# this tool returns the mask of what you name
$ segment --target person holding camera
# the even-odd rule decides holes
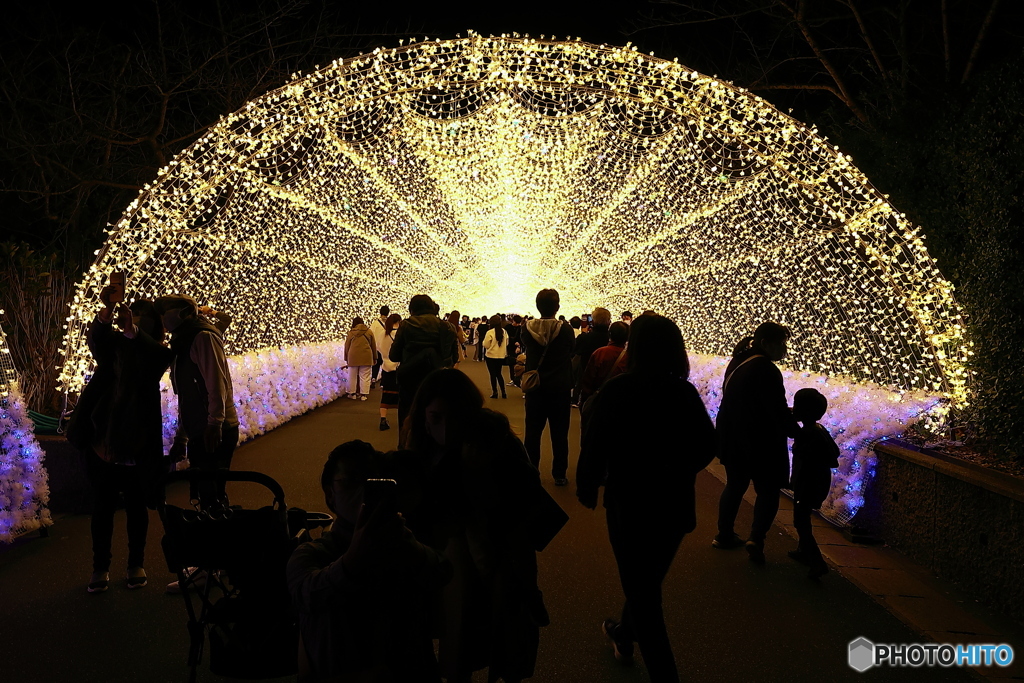
[[[299,545],[288,562],[287,575],[289,590],[300,619],[299,681],[331,680],[406,683],[441,683],[433,647],[428,616],[428,599],[452,577],[451,565],[442,554],[416,541],[398,510],[394,480],[374,479],[380,454],[367,442],[351,441],[334,448],[324,467],[320,481],[327,505],[337,518],[322,538]]]
[[[93,571],[88,587],[89,593],[100,593],[108,590],[115,512],[122,496],[126,513],[128,538],[127,586],[140,589],[148,583],[143,565],[149,518],[147,507],[153,504],[153,494],[163,454],[160,380],[172,361],[172,352],[162,345],[163,327],[151,301],[137,300],[129,306],[124,305],[123,279],[120,284],[104,287],[99,296],[104,306],[88,330],[88,345],[97,364],[94,375],[83,391],[67,429],[68,440],[80,449],[85,460],[86,472],[95,494],[91,528],[93,555]],[[114,329],[114,318],[121,332]]]

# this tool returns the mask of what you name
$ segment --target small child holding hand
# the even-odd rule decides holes
[[[812,532],[811,511],[820,508],[831,488],[831,469],[838,467],[839,448],[827,430],[817,422],[825,415],[828,405],[826,397],[814,389],[806,388],[796,392],[793,403],[794,418],[803,425],[794,439],[792,451],[793,455],[792,488],[794,495],[793,520],[799,537],[798,548],[788,553],[790,557],[810,567],[808,578],[817,579],[829,571]]]

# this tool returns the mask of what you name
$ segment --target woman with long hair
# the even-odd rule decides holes
[[[758,326],[752,337],[746,337],[738,343],[726,371],[717,423],[719,438],[719,457],[726,470],[727,482],[720,499],[718,533],[711,544],[716,548],[731,549],[745,545],[751,560],[759,564],[765,562],[764,541],[778,511],[780,490],[789,480],[789,462],[787,437],[797,435],[798,427],[788,405],[782,375],[775,363],[786,356],[790,329],[773,322],[765,322]],[[757,495],[750,535],[746,543],[733,529],[742,498],[752,481]]]
[[[502,398],[507,398],[502,370],[507,362],[507,349],[509,338],[504,328],[504,322],[500,316],[494,314],[489,321],[489,328],[484,338],[483,343],[492,392],[490,398],[494,399],[498,398],[498,389],[500,388]]]
[[[381,336],[380,348],[377,349],[382,359],[381,378],[381,387],[382,391],[380,407],[380,422],[379,429],[382,431],[390,429],[390,425],[387,419],[389,409],[398,409],[399,391],[397,376],[397,370],[400,363],[389,360],[389,354],[402,319],[401,315],[396,312],[387,317],[384,326],[384,332]]]
[[[455,568],[453,581],[444,589],[439,653],[442,675],[451,683],[470,682],[473,671],[488,667],[488,681],[518,682],[533,675],[539,641],[539,627],[549,623],[537,581],[537,561],[532,529],[534,503],[547,495],[540,483],[539,472],[530,464],[521,441],[515,436],[505,415],[485,409],[483,396],[468,376],[455,369],[439,369],[427,377],[419,388],[405,426],[405,441],[419,473],[419,503],[403,512],[417,538],[444,552]]]
[[[455,333],[458,347],[458,360],[453,367],[458,367],[458,363],[466,359],[465,344],[467,339],[465,331],[462,326],[459,310],[454,310],[445,318]]]
[[[577,470],[577,498],[588,509],[596,509],[599,486],[603,486],[608,531],[625,599],[621,620],[607,619],[601,627],[614,648],[616,660],[631,662],[635,643],[639,645],[652,683],[678,683],[679,676],[665,626],[662,605],[662,585],[683,537],[696,527],[695,484],[696,474],[712,460],[715,450],[715,431],[699,394],[688,380],[689,366],[682,334],[674,322],[657,314],[638,317],[630,327],[627,372],[609,380],[594,398],[592,418],[585,433]]]

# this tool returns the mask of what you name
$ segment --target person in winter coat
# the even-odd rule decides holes
[[[634,643],[638,643],[652,683],[678,683],[679,676],[666,630],[662,608],[662,584],[684,536],[696,528],[695,481],[697,473],[711,462],[715,451],[715,430],[697,390],[688,380],[689,366],[680,329],[669,319],[656,315],[637,318],[631,326],[628,372],[608,381],[593,401],[593,415],[585,434],[577,469],[577,498],[588,509],[596,508],[599,487],[603,485],[608,531],[625,599],[621,620],[607,619],[601,627],[615,649],[616,658],[626,663],[632,659]]]
[[[420,294],[412,297],[409,304],[410,318],[403,321],[394,340],[389,356],[391,360],[400,364],[397,375],[399,386],[399,429],[404,431],[404,424],[417,389],[425,377],[436,369],[451,366],[458,362],[458,351],[455,333],[451,326],[435,315],[435,304],[429,296]]]
[[[387,319],[390,314],[390,309],[387,305],[380,307],[378,317],[373,320],[370,325],[370,329],[374,337],[377,351],[372,370],[371,383],[371,387],[378,381],[380,372],[383,362],[383,358],[380,351],[383,344],[384,331]]]
[[[619,321],[611,325],[607,335],[609,340],[608,344],[594,351],[588,358],[588,362],[579,383],[581,408],[591,396],[595,394],[607,380],[625,371],[627,365],[628,355],[626,351],[626,344],[629,339],[631,327]]]
[[[367,442],[353,441],[338,446],[329,456],[320,479],[328,507],[337,516],[332,526],[318,539],[297,547],[287,565],[287,579],[292,601],[298,610],[300,630],[299,683],[326,681],[364,681],[368,683],[441,683],[431,637],[428,606],[431,598],[452,576],[451,564],[439,552],[419,542],[406,527],[401,515],[384,500],[370,508],[363,504],[367,478],[377,477],[380,455]]]
[[[718,457],[726,468],[727,482],[720,499],[718,533],[711,544],[716,548],[729,549],[745,545],[751,561],[764,563],[764,540],[778,511],[780,490],[789,480],[789,457],[787,438],[796,435],[798,426],[788,405],[782,375],[775,363],[785,357],[790,330],[772,321],[759,325],[752,337],[745,338],[737,346],[726,370],[717,422],[719,445]],[[754,507],[754,517],[749,538],[745,543],[734,531],[735,520],[742,498],[752,481],[757,495]]]
[[[458,347],[458,362],[453,364],[453,367],[458,367],[458,363],[466,359],[465,350],[465,345],[467,338],[465,331],[462,326],[459,311],[456,310],[449,313],[446,319],[451,326],[455,334]]]
[[[367,401],[371,382],[371,370],[377,355],[377,348],[373,334],[364,323],[362,317],[356,317],[347,335],[344,350],[345,360],[348,366],[349,389],[348,398]]]
[[[399,388],[397,376],[398,363],[390,360],[390,351],[402,319],[398,313],[390,315],[386,321],[378,352],[382,359],[381,385],[382,391],[380,409],[380,431],[390,430],[390,425],[387,419],[388,411],[392,409],[397,409],[399,405]]]
[[[151,301],[137,300],[129,306],[117,305],[117,323],[122,332],[114,330],[113,288],[105,286],[100,296],[104,306],[89,329],[87,342],[97,364],[95,374],[84,389],[67,430],[68,439],[84,454],[87,475],[95,494],[91,528],[93,555],[93,569],[87,592],[98,593],[108,590],[115,511],[123,494],[128,536],[127,582],[128,588],[141,588],[147,584],[144,561],[149,519],[147,508],[155,503],[155,489],[163,464],[162,410],[159,384],[173,357],[172,351],[161,344],[165,331]]]
[[[551,499],[504,414],[483,409],[484,398],[471,379],[455,369],[442,369],[431,374],[421,385],[406,425],[408,451],[394,456],[407,475],[395,474],[401,488],[403,480],[414,482],[415,490],[407,497],[419,503],[403,511],[411,529],[422,541],[443,552],[453,565],[454,577],[443,593],[439,638],[439,658],[443,675],[449,683],[469,683],[474,671],[488,667],[488,682],[516,683],[533,675],[539,642],[539,628],[550,623],[538,585],[536,532],[549,528],[541,501]]]
[[[490,319],[487,332],[483,344],[492,392],[490,398],[497,399],[499,387],[503,398],[507,398],[502,370],[507,362],[507,348],[510,340],[500,316],[496,315]]]
[[[528,322],[521,334],[521,341],[527,355],[526,372],[538,370],[540,381],[539,387],[525,394],[525,446],[532,462],[539,470],[541,454],[541,438],[546,425],[550,427],[553,459],[551,472],[557,486],[568,485],[567,475],[569,446],[568,437],[571,412],[571,393],[574,385],[571,361],[575,340],[573,329],[566,323],[555,318],[560,306],[559,293],[553,289],[543,289],[536,296],[536,306],[542,317]]]
[[[476,356],[475,360],[478,362],[484,362],[484,356],[483,341],[489,328],[488,319],[486,316],[481,318],[476,330],[477,334],[476,341]]]
[[[574,350],[573,363],[576,385],[574,389],[574,403],[582,406],[584,399],[580,398],[581,388],[580,383],[592,353],[609,343],[609,328],[611,324],[611,314],[606,308],[598,307],[593,310],[591,323],[589,332],[582,334],[577,338]]]

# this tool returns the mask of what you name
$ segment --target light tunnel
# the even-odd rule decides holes
[[[445,310],[456,308],[469,315],[532,311],[535,292],[547,286],[559,289],[567,317],[601,305],[614,311],[653,309],[677,320],[694,355],[721,358],[762,320],[776,320],[795,331],[787,364],[796,373],[900,395],[933,396],[945,406],[967,402],[969,347],[952,291],[926,250],[921,230],[907,221],[838,150],[808,127],[741,88],[627,47],[470,34],[467,38],[420,42],[333,63],[246,104],[176,157],[124,212],[79,288],[70,312],[61,384],[74,392],[92,367],[83,334],[97,307],[98,292],[110,271],[124,270],[137,297],[183,292],[235,316],[225,338],[229,353],[240,357],[269,348],[313,346],[343,339],[354,315],[368,315],[384,303],[401,312],[412,294],[429,292]]]

